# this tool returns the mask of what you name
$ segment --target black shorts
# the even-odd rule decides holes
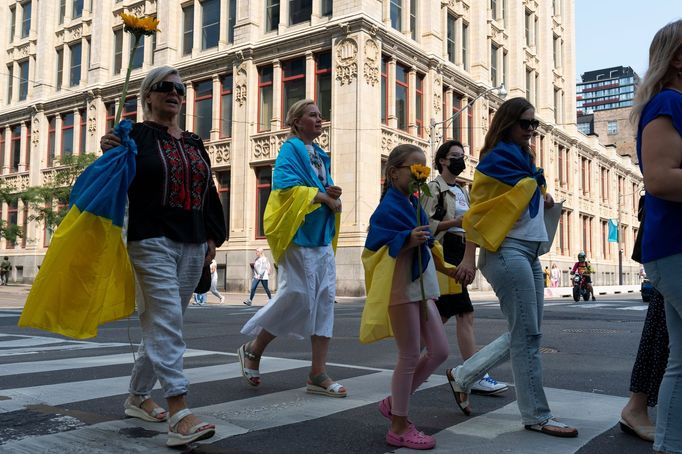
[[[451,295],[441,295],[436,302],[436,305],[442,318],[451,318],[452,316],[470,313],[474,311],[467,289],[464,286],[462,293]],[[464,255],[466,244],[465,239],[461,236],[450,233],[446,233],[443,239],[444,258],[446,262],[457,266],[462,260]]]

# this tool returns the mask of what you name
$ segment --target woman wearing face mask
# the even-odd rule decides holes
[[[432,196],[425,201],[425,210],[429,216],[431,231],[435,233],[435,238],[443,245],[445,258],[448,263],[458,265],[462,260],[466,245],[465,232],[462,226],[463,215],[469,210],[469,193],[456,180],[466,167],[463,145],[459,141],[449,140],[442,144],[437,151],[433,161],[440,175],[428,185]],[[470,358],[476,351],[474,332],[474,309],[465,285],[461,294],[441,295],[436,304],[444,324],[454,315],[456,322],[457,343],[463,360]],[[507,385],[496,381],[487,374],[472,386],[472,392],[485,395],[500,394],[508,389]],[[470,413],[471,409],[468,405],[463,405],[465,413]]]

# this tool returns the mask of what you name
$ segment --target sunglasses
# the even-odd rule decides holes
[[[526,130],[530,129],[532,130],[536,130],[539,126],[540,123],[539,120],[535,119],[530,120],[526,119],[520,119],[519,118],[518,123],[522,129]]]
[[[168,93],[175,89],[177,94],[181,96],[185,96],[186,90],[185,85],[181,83],[169,81],[162,81],[156,83],[151,86],[150,90],[155,92]]]

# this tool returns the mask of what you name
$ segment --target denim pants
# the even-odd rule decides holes
[[[138,307],[142,335],[142,339],[132,373],[129,389],[130,394],[141,395],[149,394],[159,379],[165,398],[186,394],[188,387],[188,381],[183,372],[183,357],[185,350],[185,343],[182,335],[183,315],[201,275],[207,244],[180,243],[163,237],[128,242],[128,253],[134,269],[144,307]]]
[[[538,249],[542,243],[506,238],[496,252],[481,250],[479,264],[482,273],[493,288],[500,302],[501,310],[507,319],[510,336],[510,355],[518,405],[524,426],[543,422],[552,417],[543,387],[543,377],[540,350],[541,332],[540,328],[543,315],[544,295],[544,277],[538,256]]]
[[[250,294],[249,301],[253,300],[259,281],[262,285],[268,297],[268,299],[271,299],[271,293],[268,287],[268,279],[262,279],[252,278],[252,281]]]
[[[647,275],[653,285],[664,296],[666,322],[669,336],[669,354],[667,367],[659,391],[654,450],[664,452],[668,454],[682,454],[682,377],[682,278],[682,253],[655,260],[644,264]]]

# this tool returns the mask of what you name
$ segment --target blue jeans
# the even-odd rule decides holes
[[[482,273],[492,286],[500,302],[501,309],[507,319],[510,336],[510,354],[518,405],[525,426],[543,422],[552,417],[543,387],[543,377],[540,350],[541,331],[540,327],[543,315],[544,295],[544,276],[537,253],[540,243],[507,238],[495,253],[481,249],[479,265]]]
[[[253,300],[256,290],[257,287],[259,282],[263,284],[262,285],[269,299],[271,298],[271,294],[269,289],[268,286],[268,279],[261,279],[253,278],[252,281],[250,294],[249,301]]]
[[[682,425],[679,421],[682,417],[682,281],[681,277],[682,263],[682,254],[676,254],[644,264],[647,275],[653,285],[664,297],[666,321],[669,338],[669,355],[667,367],[659,391],[655,441],[654,450],[664,452],[668,454],[682,454]]]
[[[186,394],[188,387],[188,381],[183,372],[183,356],[186,348],[182,333],[183,314],[200,278],[207,244],[180,243],[163,237],[128,242],[128,252],[136,277],[144,307],[137,303],[142,334],[142,339],[132,373],[129,388],[130,394],[141,395],[150,394],[158,378],[166,398]]]

